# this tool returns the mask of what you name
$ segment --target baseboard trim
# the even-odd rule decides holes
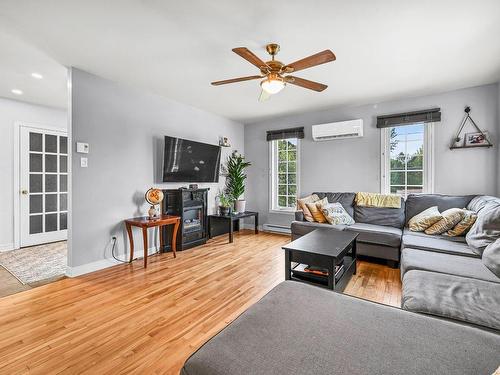
[[[255,225],[250,223],[242,223],[241,225],[240,223],[240,228],[243,229],[253,230],[255,229]],[[262,231],[262,226],[260,225],[258,225],[258,230]]]
[[[8,243],[4,244],[0,244],[0,252],[2,252],[14,250],[14,243]]]
[[[75,277],[94,272],[107,268],[118,265],[123,264],[127,264],[115,260],[114,258],[106,258],[97,261],[73,267],[68,266],[66,272],[66,277]],[[137,249],[134,253],[134,260],[140,259],[144,258],[142,249],[138,253]],[[157,247],[152,247],[148,249],[148,255],[152,255],[158,252]],[[119,259],[128,259],[128,254],[125,258],[122,254],[118,255]]]

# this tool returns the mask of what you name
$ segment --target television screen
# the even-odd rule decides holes
[[[166,136],[165,137],[163,173],[163,182],[219,182],[219,168],[221,151],[219,146]]]

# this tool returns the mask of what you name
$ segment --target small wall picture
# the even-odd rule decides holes
[[[488,132],[476,132],[474,133],[466,133],[465,136],[465,146],[467,147],[483,145],[487,145],[489,144],[488,137],[489,139]]]

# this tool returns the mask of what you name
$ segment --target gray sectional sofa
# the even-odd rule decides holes
[[[479,255],[474,252],[463,237],[449,237],[441,235],[428,235],[422,232],[411,232],[406,226],[410,218],[430,207],[437,206],[441,212],[450,208],[466,208],[478,212],[479,217],[486,204],[500,204],[500,199],[495,197],[470,195],[460,196],[429,194],[409,195],[399,209],[357,207],[354,202],[355,193],[316,193],[321,198],[326,196],[331,203],[340,202],[357,223],[349,226],[336,226],[304,222],[300,211],[296,215],[296,219],[291,225],[293,240],[319,227],[328,227],[334,230],[349,230],[358,232],[358,254],[381,258],[393,262],[400,261],[403,287],[402,300],[402,309],[442,317],[480,326],[487,329],[500,330],[500,279],[483,264]]]

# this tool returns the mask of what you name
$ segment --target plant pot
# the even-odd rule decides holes
[[[234,204],[235,206],[235,212],[240,213],[245,212],[246,208],[246,200],[236,200]]]
[[[229,207],[219,206],[220,214],[223,215],[229,215],[231,212],[231,208]]]

